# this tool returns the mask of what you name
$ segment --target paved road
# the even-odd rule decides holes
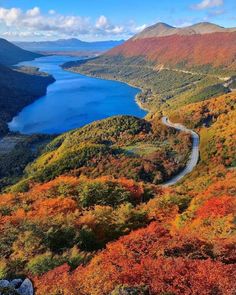
[[[193,170],[197,164],[199,159],[199,141],[200,143],[199,135],[195,132],[178,123],[171,123],[167,117],[163,117],[162,119],[162,123],[167,126],[170,127],[174,128],[177,130],[190,133],[192,137],[192,149],[190,157],[188,162],[185,168],[178,174],[171,179],[162,184],[164,185],[162,186],[170,186],[175,184],[178,182],[185,176],[189,173],[193,171]]]

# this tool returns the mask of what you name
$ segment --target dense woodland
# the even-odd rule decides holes
[[[226,93],[230,92],[230,87],[233,88],[233,84],[225,86],[224,79],[231,75],[231,70],[224,70],[227,72],[213,73],[205,73],[205,65],[198,68],[191,70],[187,68],[186,70],[171,67],[167,65],[166,67],[158,66],[151,60],[147,60],[144,56],[132,57],[125,57],[121,55],[105,55],[100,57],[82,61],[74,62],[70,62],[63,65],[65,69],[95,77],[99,77],[116,80],[120,80],[133,85],[142,89],[141,93],[137,95],[137,101],[145,108],[153,112],[164,108],[168,109],[173,108],[175,109],[182,105],[200,101]],[[235,83],[233,77],[232,83]]]
[[[108,175],[116,178],[123,177],[143,182],[156,184],[161,183],[170,178],[183,168],[188,160],[191,146],[191,139],[189,134],[177,132],[176,130],[163,126],[158,118],[148,122],[144,120],[129,116],[117,116],[93,123],[79,129],[64,134],[58,137],[45,147],[40,157],[33,163],[26,168],[24,179],[16,185],[13,189],[19,190],[23,189],[32,181],[39,181],[44,182],[66,173],[78,176],[81,175],[94,178]]]
[[[235,60],[236,44],[235,40],[236,32],[231,32],[225,33],[215,32],[217,33],[207,34],[179,35],[164,36],[157,38],[131,39],[122,45],[116,47],[107,53],[108,56],[114,56],[121,55],[127,57],[145,56],[149,60],[155,62],[155,64],[176,67],[180,69],[199,69],[199,72],[215,72],[222,73],[226,69],[235,70],[236,66]],[[170,46],[170,44],[174,44],[174,46]]]

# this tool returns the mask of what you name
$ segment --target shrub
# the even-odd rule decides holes
[[[106,205],[115,207],[116,206],[125,202],[127,202],[131,200],[131,196],[130,192],[126,191],[122,186],[113,182],[108,182],[104,183],[100,182],[88,182],[83,185],[83,186],[78,188],[79,192],[79,200],[80,204],[84,207],[90,207],[96,205]]]
[[[1,259],[0,262],[0,279],[3,279],[7,277],[8,270],[7,265],[7,263],[5,259]]]
[[[50,248],[51,251],[58,253],[64,250],[65,249],[70,248],[75,242],[76,235],[75,230],[73,227],[68,227],[64,226],[60,227],[61,226],[55,226],[57,227],[52,227],[48,230],[46,234],[45,241],[46,245]]]
[[[62,264],[63,264],[63,257],[53,256],[51,252],[46,252],[46,253],[39,255],[36,256],[29,261],[27,265],[27,269],[30,270],[28,271],[34,275],[41,275],[46,272]]]

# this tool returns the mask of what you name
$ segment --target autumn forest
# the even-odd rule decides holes
[[[100,120],[58,135],[33,135],[20,137],[20,141],[10,152],[0,155],[0,279],[30,278],[36,295],[235,295],[236,285],[236,231],[235,227],[236,195],[236,33],[216,26],[212,33],[212,26],[205,24],[181,31],[159,24],[132,38],[98,57],[65,63],[62,68],[67,71],[104,79],[123,81],[141,89],[136,98],[138,105],[148,111],[144,118],[128,115],[119,115]],[[19,80],[21,93],[25,100],[16,105],[19,98],[17,91],[8,95],[12,91],[8,80],[1,79],[0,101],[1,105],[0,118],[0,133],[5,137],[9,132],[6,122],[20,110],[45,92],[39,85],[53,83],[53,78],[34,69],[31,73],[28,69],[16,70],[4,65],[0,70],[1,76],[12,75],[11,81]],[[167,184],[185,170],[192,156],[193,136],[190,130],[199,136],[199,152],[196,165],[173,184]],[[5,287],[0,287],[0,294],[15,294],[11,286]],[[25,83],[32,83],[36,87],[30,92],[25,90]],[[170,126],[163,124],[164,115],[171,122]]]

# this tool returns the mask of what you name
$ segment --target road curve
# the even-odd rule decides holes
[[[162,186],[166,186],[165,187],[174,185],[178,182],[185,176],[189,173],[193,171],[193,170],[197,164],[199,159],[199,145],[200,139],[198,134],[192,130],[187,128],[184,126],[178,123],[171,123],[167,117],[162,117],[162,123],[167,126],[170,127],[174,128],[177,130],[190,133],[192,137],[192,149],[190,157],[185,168],[179,173],[175,176],[169,180],[163,183]]]

